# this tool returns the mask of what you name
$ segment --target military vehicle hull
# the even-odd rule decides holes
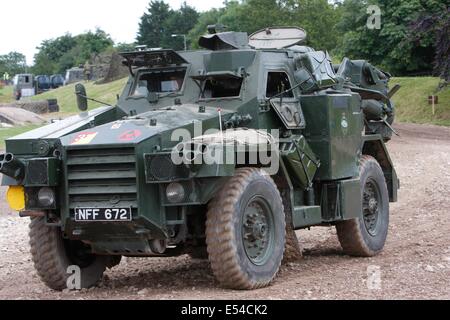
[[[334,70],[326,53],[299,46],[271,50],[270,34],[251,37],[253,43],[264,45],[263,49],[249,47],[243,34],[224,33],[207,36],[200,43],[209,50],[178,53],[170,50],[142,51],[123,54],[131,75],[116,106],[102,107],[7,140],[6,153],[0,157],[0,170],[4,175],[2,184],[10,187],[8,202],[24,216],[32,216],[32,242],[36,252],[40,252],[39,242],[48,241],[54,244],[51,258],[65,267],[68,261],[82,266],[84,287],[93,286],[106,268],[118,264],[121,256],[169,256],[188,253],[194,256],[209,256],[214,273],[223,286],[236,289],[253,289],[268,285],[275,276],[283,258],[302,255],[293,231],[314,226],[336,225],[344,250],[351,255],[372,256],[380,252],[386,242],[390,202],[396,201],[399,181],[385,145],[391,136],[389,118],[394,119],[387,86],[388,76],[365,62],[345,60],[342,65]],[[62,276],[56,280],[47,272],[40,256],[35,256],[35,264],[44,282],[53,289],[64,289],[65,270],[52,270]],[[76,87],[80,109],[85,110],[85,89]],[[372,73],[375,84],[358,82],[362,78],[367,79],[367,72]],[[293,41],[284,39],[283,44]]]

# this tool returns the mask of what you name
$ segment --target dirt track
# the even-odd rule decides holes
[[[306,252],[303,260],[283,267],[277,279],[270,288],[255,291],[241,292],[218,289],[208,265],[207,261],[195,261],[186,256],[167,259],[124,259],[120,266],[108,271],[100,287],[80,292],[52,292],[41,283],[34,271],[28,251],[28,221],[10,212],[3,200],[5,189],[1,187],[0,222],[0,299],[199,299],[406,299],[450,299],[450,128],[401,124],[396,126],[402,136],[393,140],[389,145],[401,181],[400,202],[391,205],[391,223],[389,239],[385,251],[378,257],[367,259],[349,258],[342,253],[333,228],[319,228],[297,232]],[[371,290],[367,287],[368,267],[381,269],[381,290]]]

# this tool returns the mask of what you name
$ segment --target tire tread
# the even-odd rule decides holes
[[[208,208],[206,228],[206,238],[208,254],[211,267],[216,278],[223,287],[232,289],[245,290],[250,290],[262,288],[268,286],[276,275],[271,279],[264,281],[258,281],[250,278],[242,268],[238,260],[237,248],[235,242],[233,231],[233,225],[234,205],[238,200],[248,184],[255,175],[263,175],[274,187],[277,191],[277,196],[281,200],[281,196],[273,180],[260,169],[256,168],[243,168],[237,170],[235,175],[227,184],[223,192],[219,193],[210,203]],[[281,260],[278,268],[281,266]]]
[[[58,265],[60,263],[59,250],[57,246],[56,232],[46,225],[44,217],[38,217],[32,219],[29,227],[30,229],[29,235],[30,239],[30,250],[36,271],[41,280],[50,288],[54,290],[60,291],[65,289],[68,276]]]
[[[370,248],[365,241],[360,228],[360,223],[359,219],[354,219],[345,221],[336,224],[336,228],[339,241],[343,249],[345,254],[352,256],[359,257],[372,257],[378,254],[380,251],[375,251]],[[375,166],[382,172],[381,166],[379,164],[376,159],[371,156],[363,155],[360,161],[360,171],[364,170],[371,166]]]

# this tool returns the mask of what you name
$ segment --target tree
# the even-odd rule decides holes
[[[195,49],[199,49],[198,41],[201,36],[207,33],[207,26],[215,24],[219,21],[220,17],[223,16],[226,10],[225,8],[215,9],[215,8],[208,11],[201,13],[197,22],[193,28],[190,31],[188,35],[189,41],[191,43],[191,47]]]
[[[136,46],[136,44],[134,43],[119,43],[115,45],[115,51],[120,53],[121,52],[127,52],[134,51]]]
[[[221,16],[218,22],[228,27],[229,31],[237,31],[246,32],[250,34],[258,30],[271,26],[277,26],[289,25],[290,21],[289,12],[285,9],[286,0],[245,0],[241,3],[236,1],[230,1],[226,7],[225,14]]]
[[[308,35],[307,40],[307,44],[317,50],[326,50],[331,51],[335,49],[342,37],[336,28],[337,23],[341,17],[341,11],[327,0],[292,0],[286,1],[285,8],[289,10],[287,14],[289,18],[288,25],[299,26],[305,29]]]
[[[14,76],[16,74],[25,72],[27,67],[26,64],[26,58],[24,54],[17,52],[11,52],[9,53],[4,55],[0,55],[0,76],[3,76],[4,73],[8,73],[10,76]]]
[[[63,66],[60,65],[60,60],[71,50],[76,46],[76,38],[68,33],[64,35],[55,39],[44,40],[38,48],[38,53],[35,55],[34,60],[33,72],[36,74],[49,74],[58,73],[66,70],[64,69],[67,65],[67,63]],[[68,57],[65,57],[66,62]]]
[[[152,48],[160,47],[178,50],[184,49],[184,39],[181,37],[172,37],[172,35],[187,35],[196,24],[200,14],[192,7],[184,3],[179,10],[173,11],[168,5],[161,1],[156,1],[152,0],[149,5],[148,11],[142,16],[137,37],[137,42],[141,45],[145,45]]]
[[[189,35],[191,39],[197,38],[202,34],[206,32],[206,25],[211,24],[219,23],[228,27],[229,30],[246,32],[250,34],[258,30],[273,26],[295,26],[302,27],[308,32],[308,38],[306,44],[321,50],[331,50],[335,48],[339,39],[339,34],[334,27],[339,17],[340,13],[335,7],[326,0],[245,0],[241,2],[235,1],[230,1],[226,3],[226,7],[218,10],[214,9],[202,14],[198,22]]]
[[[188,6],[185,2],[179,10],[172,12],[172,13],[165,22],[164,25],[165,33],[162,38],[161,46],[165,48],[170,48],[176,50],[180,50],[184,49],[184,40],[181,34],[187,36],[197,23],[199,18],[199,13],[192,7]],[[181,35],[174,38],[172,35]],[[189,40],[187,44],[190,48],[190,44]]]
[[[108,48],[113,46],[114,44],[109,34],[98,28],[93,32],[89,31],[76,37],[76,54],[74,54],[76,63],[79,64],[83,64],[92,57],[92,55],[98,54],[102,52]]]
[[[409,29],[410,24],[417,19],[420,12],[436,13],[445,10],[445,0],[412,1],[408,0],[345,0],[342,5],[342,19],[336,27],[345,35],[338,50],[340,55],[352,58],[366,59],[398,75],[425,73],[431,73],[435,53],[433,35],[429,34],[425,37],[415,40],[410,36]],[[381,29],[377,30],[367,29],[367,20],[369,16],[366,9],[372,4],[379,6],[381,10]]]
[[[162,44],[162,40],[166,34],[166,30],[164,29],[166,20],[174,13],[167,4],[162,1],[152,0],[150,3],[146,13],[142,16],[139,25],[139,29],[136,40],[139,45],[146,45],[152,48],[158,47]]]
[[[113,46],[114,43],[109,35],[100,29],[96,29],[95,32],[90,31],[76,36],[69,34],[53,39],[43,41],[40,47],[38,47],[38,52],[35,56],[33,70],[34,74],[48,74],[63,73],[68,69],[74,66],[83,64],[90,59],[93,54],[99,54],[109,47]]]
[[[447,86],[450,81],[450,5],[445,11],[433,13],[422,12],[420,17],[412,23],[411,28],[410,36],[417,41],[422,41],[430,37],[430,34],[434,39],[434,48],[436,52],[434,62],[434,72],[441,77]]]

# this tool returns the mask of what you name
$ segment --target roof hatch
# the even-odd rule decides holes
[[[293,46],[302,42],[306,40],[307,34],[305,30],[301,28],[295,27],[274,27],[272,28],[267,28],[259,31],[253,34],[249,38],[249,44],[252,48],[259,49],[278,49],[287,48]]]
[[[202,36],[199,40],[199,45],[204,48],[215,51],[222,50],[248,49],[248,34],[244,32],[223,32],[221,33],[210,34]]]

